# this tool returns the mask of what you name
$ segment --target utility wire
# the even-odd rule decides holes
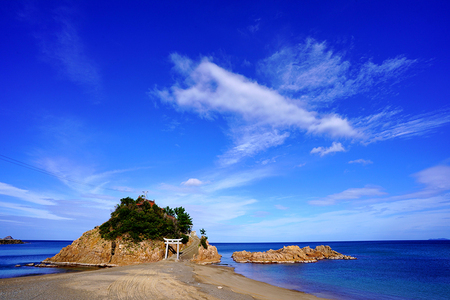
[[[124,192],[117,189],[107,188],[103,187],[99,187],[95,185],[71,179],[46,170],[29,164],[23,162],[6,156],[1,154],[0,155],[0,160],[2,160],[18,166],[19,166],[38,172],[45,174],[49,176],[55,177],[59,179],[75,183],[93,187],[102,189],[107,190],[122,192]]]

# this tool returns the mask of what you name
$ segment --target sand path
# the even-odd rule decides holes
[[[273,286],[246,278],[233,272],[231,268],[195,265],[188,262],[178,262],[162,261],[160,262],[74,273],[57,274],[4,279],[0,279],[0,299],[35,299],[39,300],[68,299],[178,299],[194,300],[203,299],[211,300],[216,299],[231,300],[272,299],[302,299],[307,300],[320,299],[314,296]]]

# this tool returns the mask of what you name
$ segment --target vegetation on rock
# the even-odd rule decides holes
[[[200,232],[202,236],[201,235],[200,245],[203,246],[204,249],[208,249],[208,245],[207,241],[208,237],[206,235],[206,231],[203,227],[201,230],[200,228]]]
[[[136,243],[146,239],[161,240],[165,237],[168,238],[181,238],[187,232],[192,224],[192,220],[183,207],[178,207],[174,209],[167,207],[163,209],[154,204],[147,201],[140,197],[136,200],[129,197],[121,199],[120,204],[116,205],[115,209],[111,214],[111,218],[99,227],[101,237],[107,240],[114,240],[118,237],[128,238]]]

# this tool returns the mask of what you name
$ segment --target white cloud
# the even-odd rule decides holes
[[[450,122],[450,116],[446,110],[415,116],[400,115],[401,109],[392,110],[388,107],[382,112],[366,116],[347,118],[330,109],[329,104],[334,101],[367,92],[375,93],[386,90],[393,84],[406,78],[409,71],[419,61],[400,56],[384,60],[378,64],[370,60],[353,65],[344,55],[328,47],[326,42],[320,42],[310,38],[294,47],[284,47],[258,64],[259,74],[266,75],[271,83],[270,87],[262,85],[255,81],[227,70],[213,63],[211,58],[203,58],[199,63],[175,53],[171,55],[175,71],[179,77],[169,89],[154,89],[151,94],[164,102],[169,103],[180,110],[192,111],[207,119],[213,119],[220,115],[229,123],[229,132],[233,144],[228,151],[219,156],[220,163],[225,166],[234,164],[247,157],[251,157],[270,148],[282,145],[297,130],[316,136],[327,135],[334,138],[350,138],[358,140],[365,144],[388,139],[421,135]],[[316,151],[326,154],[324,149],[319,147]]]
[[[391,85],[396,83],[410,76],[409,72],[414,65],[418,64],[418,60],[408,59],[403,56],[387,59],[379,64],[369,61],[356,65],[345,59],[344,54],[339,53],[328,47],[326,42],[319,42],[309,37],[305,42],[292,47],[285,47],[260,62],[259,67],[260,73],[266,75],[274,88],[284,95],[297,99],[312,106],[323,106],[339,99],[344,99],[354,95],[368,92],[375,93],[389,89]],[[346,121],[361,134],[357,136],[362,139],[364,144],[395,138],[403,138],[425,134],[441,126],[450,122],[450,115],[447,109],[415,116],[401,115],[399,109],[391,110],[388,106],[383,112]]]
[[[413,175],[419,183],[425,184],[427,189],[446,190],[450,190],[450,166],[443,165],[439,165],[421,171]]]
[[[41,196],[39,196],[27,190],[21,189],[5,183],[0,182],[0,194],[13,197],[18,198],[25,201],[41,205],[55,205],[55,203],[49,200],[48,200]]]
[[[280,95],[275,91],[250,80],[241,75],[235,74],[225,70],[207,59],[203,59],[185,80],[186,88],[181,88],[178,84],[173,86],[169,91],[156,91],[162,100],[176,104],[181,108],[191,109],[203,116],[211,117],[214,113],[235,114],[251,124],[266,125],[277,127],[293,126],[316,133],[325,133],[335,136],[353,136],[358,133],[350,125],[347,120],[340,118],[336,115],[327,115],[319,116],[317,112],[308,111],[293,101]],[[178,59],[173,63],[179,63]]]
[[[254,126],[249,126],[245,127],[232,128],[232,135],[236,146],[219,156],[220,162],[224,166],[233,164],[245,157],[250,157],[271,147],[279,146],[284,143],[285,139],[289,137],[289,133],[287,132],[281,134],[276,130],[260,130]]]
[[[276,204],[275,207],[280,210],[285,210],[289,209],[289,208],[282,205]]]
[[[401,109],[390,109],[388,106],[386,109],[378,113],[355,119],[353,121],[354,126],[364,132],[362,139],[362,144],[369,144],[374,142],[398,138],[407,138],[424,135],[433,131],[440,127],[450,123],[450,115],[448,109],[440,110],[414,116],[407,116],[401,115]]]
[[[308,203],[312,205],[318,205],[323,206],[336,204],[337,201],[342,200],[350,200],[357,199],[368,196],[370,197],[377,196],[382,196],[387,194],[379,187],[373,187],[367,186],[363,188],[351,188],[339,193],[330,195],[324,198],[316,200],[309,201]]]
[[[220,176],[220,179],[214,181],[203,189],[207,192],[210,193],[219,191],[238,187],[247,185],[253,182],[273,175],[272,170],[268,167],[263,167],[247,171],[234,173],[226,175],[220,174],[214,176]]]
[[[354,129],[348,120],[334,113],[330,114],[320,114],[315,111],[309,111],[299,102],[283,96],[276,91],[268,88],[237,74],[227,71],[205,58],[199,63],[195,64],[189,59],[173,53],[172,60],[175,65],[174,69],[184,78],[167,90],[154,90],[153,94],[163,101],[175,105],[178,109],[191,110],[206,118],[214,118],[216,114],[232,117],[227,120],[238,120],[230,123],[231,133],[235,146],[223,155],[221,159],[224,164],[233,164],[245,157],[254,155],[268,148],[282,144],[290,134],[287,130],[302,130],[311,134],[320,135],[325,134],[334,137],[357,137],[360,133]]]
[[[336,152],[344,152],[346,151],[340,142],[333,142],[331,146],[328,148],[321,147],[317,147],[313,148],[310,152],[312,154],[318,153],[320,156],[324,156],[324,155]]]
[[[17,204],[8,203],[4,202],[0,202],[0,207],[7,209],[11,212],[7,215],[13,215],[24,216],[28,217],[44,219],[57,220],[72,220],[69,218],[61,217],[53,214],[45,210],[30,207]]]
[[[83,42],[73,21],[75,10],[67,6],[61,6],[51,11],[50,17],[41,13],[38,8],[29,6],[29,9],[20,14],[20,18],[33,26],[34,34],[45,60],[56,66],[60,71],[72,81],[88,88],[90,92],[98,93],[100,87],[101,77],[97,66],[88,56]],[[47,27],[55,28],[50,32],[41,29]]]
[[[354,160],[347,162],[350,164],[354,164],[354,163],[366,165],[368,164],[372,164],[373,162],[370,160],[360,159],[356,159],[358,160]]]
[[[206,183],[204,182],[203,182],[198,179],[194,178],[191,178],[186,181],[182,182],[181,184],[185,186],[200,186]]]
[[[381,83],[387,85],[388,80],[399,81],[407,70],[418,62],[401,56],[386,60],[379,65],[369,61],[365,63],[360,67],[352,65],[351,61],[346,61],[343,54],[337,53],[328,47],[326,42],[319,42],[309,37],[305,42],[292,47],[285,47],[260,62],[258,71],[268,77],[275,89],[309,102],[330,102],[340,98],[348,97],[365,91],[369,88]]]

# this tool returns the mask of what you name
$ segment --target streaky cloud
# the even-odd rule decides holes
[[[55,203],[46,199],[43,197],[35,194],[27,190],[21,189],[13,186],[9,184],[0,182],[0,194],[13,197],[18,198],[24,201],[29,202],[36,204],[43,205],[55,205]]]
[[[402,110],[396,109],[390,109],[389,107],[378,113],[352,120],[356,127],[359,128],[365,133],[361,142],[366,145],[376,142],[398,138],[409,138],[415,136],[422,136],[430,133],[437,129],[450,123],[450,118],[449,109],[444,109],[417,115],[415,116],[405,116],[400,114]]]
[[[372,164],[374,163],[370,160],[361,159],[358,159],[350,161],[347,163],[352,164],[361,164],[363,165]]]
[[[248,79],[241,75],[233,73],[222,68],[212,62],[207,58],[203,58],[200,62],[196,63],[186,57],[173,53],[171,57],[174,64],[174,70],[182,77],[170,89],[155,89],[150,93],[162,101],[171,104],[177,109],[192,111],[207,119],[214,119],[217,114],[228,118],[230,129],[235,146],[219,158],[224,165],[233,164],[248,156],[252,156],[268,148],[283,144],[286,138],[290,135],[289,131],[300,130],[315,135],[328,135],[332,137],[339,137],[350,138],[360,136],[359,132],[353,128],[349,121],[335,113],[325,114],[307,110],[301,103],[281,95],[275,90],[268,88]]]
[[[51,18],[43,17],[40,8],[28,4],[22,13],[19,14],[19,18],[33,26],[33,34],[38,44],[44,60],[52,64],[65,76],[70,80],[85,87],[89,92],[94,93],[97,97],[101,87],[101,76],[98,67],[92,59],[88,55],[81,37],[75,24],[73,15],[76,10],[68,6],[60,6],[51,10]],[[52,28],[51,32],[42,28]]]
[[[258,71],[269,79],[273,87],[282,93],[312,103],[327,103],[368,91],[372,87],[382,84],[386,86],[389,81],[396,82],[406,77],[406,73],[417,61],[400,56],[385,60],[380,64],[376,64],[369,60],[361,65],[354,65],[344,58],[344,54],[335,51],[329,47],[325,41],[319,42],[312,38],[307,38],[304,42],[297,45],[284,47],[269,57],[260,61]]]
[[[310,201],[308,203],[312,205],[317,205],[321,206],[334,205],[339,201],[346,200],[351,200],[369,196],[369,197],[386,195],[386,193],[382,191],[381,187],[371,186],[367,186],[363,188],[351,188],[339,193],[330,195],[324,198]]]
[[[55,220],[71,220],[71,218],[67,218],[58,216],[47,211],[42,209],[33,208],[31,207],[18,204],[14,204],[5,202],[0,202],[0,207],[2,207],[9,210],[10,211],[9,215],[25,216],[27,217],[44,219]]]
[[[418,180],[416,181],[425,185],[427,189],[446,191],[444,190],[450,190],[450,166],[444,165],[439,165],[421,171],[412,175]]]
[[[333,142],[331,146],[327,148],[321,147],[317,147],[313,148],[310,152],[312,154],[318,153],[321,157],[325,155],[337,152],[344,152],[346,151],[342,144],[338,142]]]

